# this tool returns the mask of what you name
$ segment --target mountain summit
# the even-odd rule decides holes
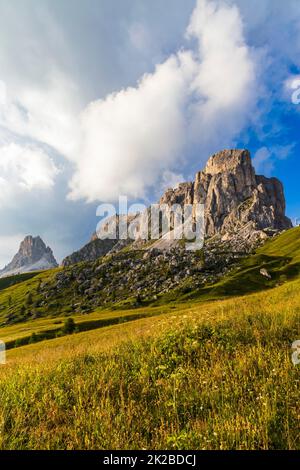
[[[285,197],[282,183],[276,178],[269,178],[256,174],[252,164],[249,151],[244,149],[235,149],[233,150],[224,150],[211,156],[203,170],[197,173],[193,182],[179,184],[177,188],[167,190],[160,200],[160,204],[190,204],[203,203],[205,207],[205,232],[206,238],[219,236],[221,239],[235,241],[234,245],[240,246],[245,244],[252,248],[259,239],[263,239],[271,235],[292,227],[292,222],[285,216]]]
[[[292,227],[291,220],[285,216],[285,201],[283,185],[277,178],[269,178],[256,174],[249,151],[245,149],[227,149],[214,154],[208,160],[204,169],[196,173],[194,181],[181,183],[175,188],[168,189],[160,199],[159,204],[171,206],[175,204],[181,205],[203,203],[205,208],[205,235],[206,241],[212,240],[227,243],[233,252],[247,252],[251,251],[270,237]],[[118,251],[125,246],[117,240],[101,240],[94,234],[92,240],[80,250],[67,257],[63,262],[63,267],[83,261],[91,261],[113,251]],[[155,241],[151,244],[147,243],[147,247],[162,250],[170,249],[178,245],[178,241],[174,240],[170,237],[171,241],[162,239]],[[143,244],[131,242],[133,248],[143,248]]]
[[[53,268],[58,266],[53,254],[51,248],[46,246],[42,239],[39,237],[26,236],[24,240],[21,242],[19,250],[10,263],[2,270],[0,272],[1,277],[14,274],[35,271]]]

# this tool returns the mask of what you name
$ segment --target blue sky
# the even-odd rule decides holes
[[[7,263],[26,234],[41,235],[51,247],[59,260],[87,241],[97,225],[96,208],[100,202],[114,202],[119,194],[128,196],[131,202],[156,200],[163,189],[183,180],[192,179],[195,172],[203,167],[210,154],[227,147],[249,148],[258,173],[280,177],[284,184],[287,202],[287,214],[294,219],[300,217],[299,182],[299,144],[300,104],[292,103],[292,96],[300,86],[300,8],[298,0],[156,0],[18,0],[11,2],[0,0],[0,218],[0,266]]]

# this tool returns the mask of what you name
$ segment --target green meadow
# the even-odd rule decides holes
[[[30,292],[36,293],[39,279],[51,278],[55,273],[45,272],[0,290],[1,321],[0,338],[8,344],[7,364],[0,367],[0,449],[259,449],[300,449],[300,420],[299,401],[300,367],[292,364],[292,343],[300,338],[300,230],[293,229],[270,241],[216,284],[184,296],[159,298],[157,305],[122,309],[101,309],[85,315],[72,313],[58,308],[57,313],[6,324],[7,315],[26,301]],[[76,327],[72,334],[63,333],[66,318],[73,318]],[[261,268],[267,269],[272,279],[265,279],[260,273]]]

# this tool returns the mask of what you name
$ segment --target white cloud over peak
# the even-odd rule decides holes
[[[277,170],[277,162],[293,152],[288,147],[295,134],[289,134],[286,118],[279,108],[298,113],[300,106],[290,104],[294,91],[298,102],[298,90],[291,88],[291,82],[299,78],[300,26],[299,0],[163,0],[92,0],[86,4],[80,0],[73,0],[73,8],[69,8],[68,2],[48,0],[20,0],[17,8],[6,0],[0,0],[0,211],[2,235],[34,233],[50,236],[55,248],[60,233],[60,256],[66,255],[85,241],[93,230],[94,207],[84,201],[113,200],[122,192],[133,198],[148,197],[152,201],[160,196],[162,189],[193,177],[193,172],[201,167],[211,152],[239,144],[261,147],[254,160],[261,172]],[[3,249],[0,253],[0,266],[4,255]]]
[[[182,155],[193,142],[204,152],[219,145],[225,146],[234,140],[247,122],[256,104],[256,91],[255,57],[245,43],[241,18],[237,7],[218,1],[198,0],[187,30],[188,37],[197,41],[197,47],[179,51],[157,66],[154,72],[143,76],[135,88],[131,87],[109,95],[104,99],[90,103],[81,116],[81,144],[77,152],[69,156],[76,165],[76,171],[71,183],[70,199],[84,198],[89,201],[116,199],[120,193],[132,197],[144,197],[147,190],[157,182],[165,171],[177,171],[184,162]],[[207,158],[207,153],[201,163]]]
[[[190,147],[196,146],[200,156],[198,165],[203,164],[211,151],[233,144],[234,140],[248,122],[256,106],[258,90],[256,72],[258,58],[246,44],[243,33],[243,24],[238,8],[234,5],[218,0],[198,0],[186,31],[190,43],[188,49],[183,47],[156,66],[154,72],[143,75],[135,87],[125,88],[89,104],[82,112],[77,88],[59,68],[57,63],[49,68],[48,77],[40,86],[30,87],[25,84],[19,86],[17,95],[2,81],[0,88],[0,126],[23,139],[35,139],[36,146],[41,145],[44,156],[46,144],[72,163],[74,173],[70,183],[69,200],[115,201],[121,193],[131,198],[146,198],[148,190],[164,183],[164,174],[182,174],[188,161]],[[137,46],[147,38],[142,25],[135,23],[131,30],[131,40]],[[25,147],[23,154],[29,165],[31,160]],[[46,181],[42,177],[41,184]]]
[[[82,197],[90,201],[115,199],[120,193],[135,197],[145,196],[145,189],[154,184],[161,172],[168,168],[179,155],[184,139],[185,130],[184,108],[186,104],[187,88],[194,65],[190,53],[184,52],[173,56],[157,67],[155,72],[143,77],[136,88],[128,88],[89,105],[81,116],[82,144],[76,158],[77,170],[71,184],[72,189],[71,197],[75,199]]]

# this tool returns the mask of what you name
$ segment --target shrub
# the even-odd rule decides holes
[[[65,334],[71,334],[75,331],[76,327],[76,325],[73,318],[69,318],[65,320],[64,325],[62,329],[62,332]]]
[[[37,342],[38,341],[38,337],[37,337],[36,333],[33,332],[30,337],[29,342],[29,344],[32,344]]]

